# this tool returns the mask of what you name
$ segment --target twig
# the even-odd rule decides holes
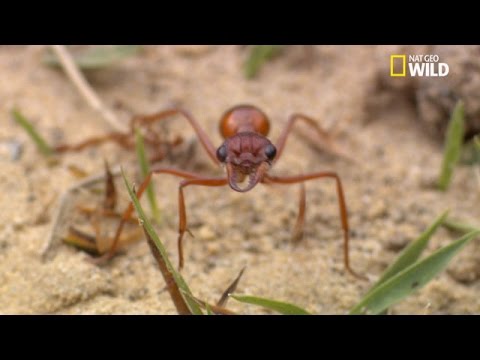
[[[63,45],[51,45],[52,49],[58,57],[61,65],[69,78],[86,101],[94,110],[99,112],[101,115],[115,130],[123,132],[129,131],[126,125],[122,124],[114,113],[106,106],[102,102],[90,85],[88,83],[83,75],[75,63],[72,57]]]
[[[72,194],[73,193],[82,189],[98,183],[104,181],[106,174],[102,172],[102,174],[89,177],[78,182],[73,185],[66,190],[60,197],[59,204],[54,214],[52,227],[48,236],[47,241],[44,246],[41,252],[41,255],[44,260],[46,259],[52,247],[57,234],[61,223],[62,223],[61,219],[65,209],[67,202]],[[111,171],[112,176],[119,176],[121,172],[120,166],[115,166]]]

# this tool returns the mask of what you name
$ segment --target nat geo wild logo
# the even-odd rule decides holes
[[[408,76],[415,77],[446,77],[449,73],[449,65],[444,62],[440,62],[440,59],[438,55],[390,55],[390,77],[404,77]]]

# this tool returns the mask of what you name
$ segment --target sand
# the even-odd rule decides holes
[[[351,259],[353,268],[371,278],[369,282],[358,281],[344,271],[342,252],[342,236],[334,183],[327,179],[307,183],[307,212],[304,242],[292,245],[291,236],[297,213],[298,186],[259,186],[244,195],[227,188],[187,188],[186,196],[189,227],[195,237],[186,236],[184,276],[196,296],[214,303],[243,266],[247,268],[237,292],[292,302],[318,314],[344,314],[354,305],[405,245],[412,240],[448,207],[454,217],[473,223],[479,218],[479,187],[471,167],[458,167],[449,192],[441,193],[432,186],[439,172],[442,154],[441,141],[425,131],[411,101],[405,97],[379,94],[376,84],[381,61],[388,61],[383,48],[371,46],[319,46],[307,51],[302,47],[291,47],[263,68],[255,80],[245,80],[242,69],[248,48],[233,46],[160,46],[146,48],[138,55],[106,69],[88,73],[88,80],[101,97],[125,123],[132,115],[149,113],[179,104],[194,114],[217,146],[222,142],[218,129],[218,119],[227,108],[240,103],[256,104],[271,118],[271,138],[275,140],[291,113],[302,112],[319,120],[325,128],[336,133],[338,144],[355,158],[355,164],[320,151],[295,134],[289,139],[285,153],[271,173],[278,174],[299,174],[311,171],[332,170],[338,172],[343,180],[352,228]],[[89,175],[102,174],[104,157],[113,165],[122,165],[132,181],[137,170],[135,154],[110,143],[76,153],[63,154],[54,165],[40,154],[26,134],[10,117],[11,108],[17,107],[51,143],[74,142],[110,131],[109,125],[86,104],[62,72],[42,65],[43,48],[39,47],[4,47],[0,48],[0,205],[0,314],[175,314],[175,309],[165,289],[165,283],[144,240],[130,246],[103,268],[87,262],[87,253],[56,241],[49,259],[42,261],[41,252],[46,243],[60,195],[79,179],[68,169],[74,164]],[[471,314],[480,312],[480,276],[479,243],[473,242],[455,258],[447,270],[418,292],[390,309],[392,314]],[[169,175],[155,178],[157,198],[165,221],[156,229],[176,262],[177,190],[179,180]],[[205,152],[197,144],[194,158],[187,159],[185,152],[164,163],[205,174],[218,175],[223,172],[211,163]],[[168,122],[169,134],[181,134],[187,142],[194,139],[194,132],[178,117]],[[458,236],[440,228],[427,249],[431,251],[454,240]],[[229,308],[243,314],[262,314],[270,311],[230,301]],[[86,201],[86,196],[72,197],[64,225],[75,222],[75,206]],[[23,151],[16,160],[12,158],[10,143],[19,143]],[[116,180],[123,208],[127,202],[121,179]],[[89,198],[89,202],[101,202],[99,195]]]

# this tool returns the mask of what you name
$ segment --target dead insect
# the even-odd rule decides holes
[[[115,186],[114,179],[108,164],[105,160],[105,195],[103,203],[93,208],[82,206],[77,206],[77,210],[87,218],[90,226],[91,230],[84,230],[72,225],[68,229],[68,234],[63,237],[63,242],[81,249],[95,256],[99,256],[105,254],[111,247],[114,241],[114,238],[105,234],[106,223],[108,223],[107,219],[111,219],[117,221],[121,218],[121,214],[116,211],[117,203],[117,192]],[[117,240],[119,249],[129,244],[140,240],[143,233],[137,225],[139,220],[133,218],[127,219],[132,225],[131,230],[123,234],[123,236]],[[90,234],[92,230],[94,234]]]

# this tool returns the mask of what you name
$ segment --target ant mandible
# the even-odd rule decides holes
[[[184,188],[192,185],[216,187],[228,185],[237,192],[246,192],[252,189],[259,183],[276,184],[301,184],[298,216],[294,231],[294,239],[298,241],[302,238],[305,215],[306,199],[304,181],[322,178],[330,178],[335,179],[344,241],[343,249],[344,253],[344,264],[347,271],[355,277],[365,279],[351,268],[349,258],[349,229],[347,209],[342,183],[337,173],[333,172],[316,172],[294,176],[274,176],[267,173],[272,165],[280,159],[293,125],[300,120],[304,121],[316,131],[321,137],[325,138],[329,135],[311,118],[299,113],[290,116],[284,129],[275,145],[266,137],[269,133],[270,125],[267,116],[257,107],[250,105],[237,105],[225,112],[220,121],[220,131],[225,140],[217,150],[213,145],[210,139],[194,117],[187,111],[179,108],[175,108],[154,114],[141,117],[141,122],[146,124],[158,121],[176,115],[182,115],[190,123],[204,148],[213,162],[218,165],[224,165],[226,169],[226,177],[208,177],[198,174],[170,167],[154,166],[139,187],[137,195],[140,198],[150,182],[153,174],[169,174],[183,178],[179,185],[178,201],[179,211],[178,243],[179,261],[179,269],[183,267],[184,262],[182,241],[184,234],[187,230],[187,220],[184,196]],[[96,259],[98,263],[102,263],[111,258],[116,251],[124,224],[130,218],[133,211],[133,206],[131,202],[123,215],[112,244],[110,250],[101,257]],[[246,178],[247,182],[243,188],[239,186]]]

